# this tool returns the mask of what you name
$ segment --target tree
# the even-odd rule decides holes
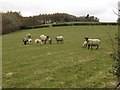
[[[114,58],[117,62],[115,66],[114,65],[115,71],[112,73],[115,74],[118,78],[118,84],[116,86],[117,89],[120,89],[120,2],[118,2],[118,14],[114,12],[118,17],[118,21],[117,19],[118,23],[118,36],[117,34],[115,39],[117,40],[118,44],[118,50],[115,50],[113,56],[112,54],[113,58],[113,60]],[[111,41],[112,41],[112,40],[111,39]],[[113,47],[113,49],[114,49],[114,48]]]

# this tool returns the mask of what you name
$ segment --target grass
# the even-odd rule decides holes
[[[23,88],[83,88],[87,87],[92,88],[107,88],[114,87],[116,83],[115,83],[117,79],[118,78],[108,71],[113,69],[112,65],[114,65],[115,61],[110,57],[109,52],[112,52],[112,47],[110,39],[106,32],[107,30],[111,36],[114,40],[117,30],[116,26],[68,26],[66,27],[54,27],[42,28],[38,29],[24,30],[4,35],[3,36],[3,45],[2,58],[3,70],[2,75],[3,73],[2,83],[3,87],[8,88],[12,87]],[[42,34],[48,35],[53,38],[53,43],[52,45],[48,44],[39,46],[40,45],[35,45],[33,41],[32,45],[23,45],[22,39],[24,38],[27,33],[31,33],[32,34],[32,38],[33,40],[37,38]],[[89,36],[91,38],[100,38],[102,42],[99,49],[98,50],[92,49],[94,50],[89,50],[86,48],[82,48],[82,43],[84,42],[84,38],[85,36]],[[57,44],[54,38],[55,35],[63,35],[65,39],[63,44]]]

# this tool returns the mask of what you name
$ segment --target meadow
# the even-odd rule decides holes
[[[115,77],[112,73],[108,72],[114,68],[112,66],[116,63],[115,59],[114,61],[108,53],[113,52],[112,47],[112,43],[107,33],[108,31],[111,36],[111,37],[115,42],[115,34],[117,33],[117,29],[116,26],[63,26],[61,27],[57,27],[39,28],[35,29],[23,30],[4,35],[3,34],[2,41],[2,71],[3,69],[2,74],[3,75],[2,79],[2,83],[3,87],[8,88],[14,88],[12,87],[21,88],[84,88],[88,87],[89,88],[110,88],[115,86],[117,79],[116,75]],[[87,36],[91,38],[98,38],[102,41],[101,42],[99,49],[97,50],[93,46],[93,50],[89,50],[86,48],[82,48],[82,44],[86,40],[83,38]],[[35,45],[34,40],[40,36],[42,34],[49,35],[53,40],[53,44],[39,45]],[[27,33],[31,33],[33,41],[32,44],[30,45],[23,45],[22,39],[24,38]],[[62,44],[57,44],[54,37],[57,35],[63,35],[64,37],[64,43]]]

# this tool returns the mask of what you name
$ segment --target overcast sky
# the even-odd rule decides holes
[[[14,11],[21,12],[22,16],[30,16],[42,14],[60,13],[66,13],[71,14],[77,16],[84,16],[88,14],[91,16],[92,15],[97,17],[101,20],[99,21],[106,22],[116,22],[117,18],[117,16],[113,11],[113,9],[116,13],[117,12],[118,2],[120,0],[0,0],[0,11],[3,12],[10,11]]]

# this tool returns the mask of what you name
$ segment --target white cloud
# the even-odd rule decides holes
[[[81,16],[88,14],[96,16],[102,21],[116,21],[117,16],[116,16],[112,10],[113,9],[117,8],[117,4],[119,0],[0,0],[0,11],[11,11],[9,10],[16,11],[20,11],[22,14],[24,16],[37,15],[41,13],[43,14],[44,13],[54,13],[58,12],[61,13],[65,12],[63,13],[68,13],[74,15],[79,16],[83,15]]]

